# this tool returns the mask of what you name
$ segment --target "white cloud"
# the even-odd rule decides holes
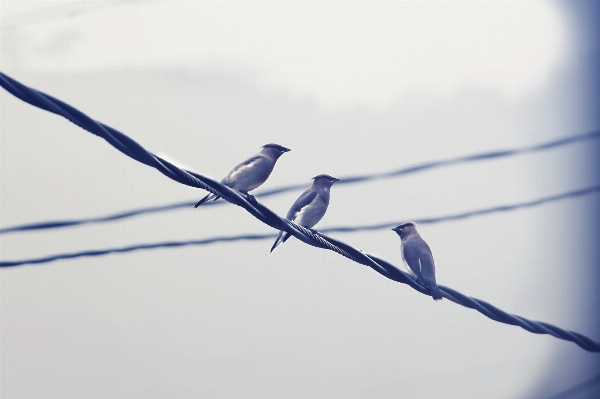
[[[547,2],[418,2],[374,3],[224,3],[162,2],[109,8],[21,28],[23,64],[30,68],[50,70],[98,70],[136,66],[212,67],[219,65],[249,70],[261,77],[261,83],[276,89],[292,90],[316,96],[326,105],[358,102],[382,105],[406,93],[421,91],[443,96],[466,85],[490,88],[512,97],[522,96],[538,86],[561,59],[567,38],[563,19],[554,4]],[[42,50],[45,43],[52,43],[53,38],[74,28],[80,29],[82,39],[53,56]]]

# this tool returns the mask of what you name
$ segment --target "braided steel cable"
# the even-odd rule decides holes
[[[71,106],[53,97],[29,88],[0,72],[0,85],[16,97],[32,105],[64,117],[78,126],[104,139],[124,154],[138,161],[154,168],[168,177],[182,184],[203,189],[220,196],[226,200],[245,209],[262,222],[276,229],[286,231],[307,244],[320,248],[331,250],[358,263],[368,266],[389,279],[405,284],[426,295],[430,295],[429,289],[420,284],[414,277],[404,272],[392,264],[376,256],[365,253],[343,242],[298,225],[280,217],[252,197],[247,197],[236,191],[211,179],[193,172],[181,169],[161,158],[145,150],[141,145],[122,133],[89,117]],[[533,321],[504,312],[482,300],[469,297],[448,287],[439,286],[443,296],[455,303],[476,310],[495,321],[518,326],[535,334],[546,334],[575,343],[587,351],[600,352],[600,344],[581,334],[561,329],[547,323]]]

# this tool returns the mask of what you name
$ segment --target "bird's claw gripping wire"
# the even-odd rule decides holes
[[[245,191],[239,191],[246,200],[253,205],[257,206],[257,201],[255,197],[252,195]]]

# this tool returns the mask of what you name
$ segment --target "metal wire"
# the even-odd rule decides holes
[[[336,185],[368,182],[372,180],[389,179],[430,169],[483,160],[512,156],[555,148],[566,145],[600,138],[600,131],[592,131],[542,143],[535,145],[499,151],[485,152],[405,167],[397,170],[354,176],[343,177]],[[145,214],[161,212],[183,208],[192,207],[198,200],[156,206],[124,211],[116,214],[92,218],[48,221],[0,228],[0,234],[22,231],[53,229],[88,224],[110,222]],[[433,218],[419,219],[409,218],[404,220],[412,220],[421,224],[436,223],[440,221],[462,219],[489,213],[506,211],[520,208],[536,206],[548,202],[562,199],[568,197],[588,194],[587,190],[595,191],[597,186],[582,190],[578,190],[540,199],[534,201],[508,205],[509,209],[497,207],[471,211],[465,213]],[[261,198],[304,189],[306,184],[293,184],[259,192],[256,197]],[[378,229],[382,226],[392,227],[401,223],[399,222],[360,227],[364,230],[371,230]],[[225,202],[218,201],[205,203],[202,207],[220,205]],[[353,227],[340,227],[337,231],[352,231]]]
[[[406,284],[426,295],[430,295],[429,290],[418,282],[415,278],[402,271],[394,265],[373,255],[367,254],[345,243],[281,218],[269,209],[255,200],[251,201],[238,192],[211,179],[193,172],[181,169],[161,158],[145,150],[141,145],[122,133],[89,117],[66,103],[30,88],[1,73],[0,74],[0,85],[16,97],[32,105],[64,117],[78,126],[104,139],[124,154],[158,170],[166,176],[182,184],[203,189],[220,196],[226,200],[245,209],[262,222],[276,229],[286,231],[307,244],[336,252],[356,262],[370,267],[386,277],[398,282]],[[448,287],[440,286],[443,296],[453,302],[475,310],[496,321],[517,326],[536,334],[546,334],[575,343],[587,351],[600,352],[600,344],[581,334],[561,329],[547,323],[532,321],[519,316],[509,314],[481,300],[469,297]]]
[[[70,253],[56,254],[40,258],[26,259],[10,261],[0,261],[0,267],[10,267],[31,264],[38,264],[50,262],[57,260],[91,256],[101,256],[105,254],[127,252],[138,250],[145,250],[164,247],[174,247],[192,245],[207,245],[222,242],[232,242],[250,240],[260,240],[277,238],[277,234],[257,234],[252,234],[212,237],[187,241],[148,243],[116,248],[81,251]],[[600,191],[600,186],[593,186],[585,189],[576,190],[530,201],[486,208],[459,213],[427,218],[408,218],[404,220],[412,220],[420,224],[431,224],[485,215],[498,212],[504,212],[541,205],[551,202],[592,194]],[[385,223],[361,225],[328,227],[321,229],[319,233],[329,233],[333,232],[352,233],[362,231],[373,231],[385,229],[401,224],[400,220]],[[11,227],[0,231],[0,233],[5,232],[35,229],[52,228],[56,225],[64,224],[65,225],[91,223],[96,220],[105,220],[92,218],[72,221],[60,221]],[[118,219],[129,213],[113,215],[105,218]],[[320,236],[315,236],[315,239],[320,240]],[[143,209],[135,212],[143,213]],[[210,201],[208,205],[215,203]],[[189,203],[185,202],[186,208]],[[176,206],[182,207],[177,203]]]

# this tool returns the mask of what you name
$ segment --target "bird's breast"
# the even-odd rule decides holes
[[[415,274],[410,267],[407,262],[404,254],[405,244],[404,240],[401,240],[401,254],[404,266],[408,273],[414,276],[415,276]]]

